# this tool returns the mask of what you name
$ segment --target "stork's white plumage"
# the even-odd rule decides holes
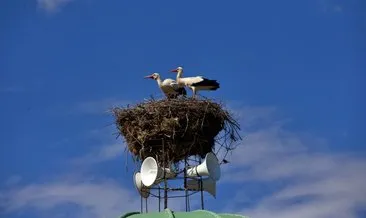
[[[176,81],[172,79],[169,79],[169,78],[162,81],[160,76],[158,73],[154,73],[148,76],[145,76],[145,78],[150,78],[156,80],[159,87],[168,99],[169,98],[176,98],[180,95],[186,96],[186,91],[184,87],[180,87]]]
[[[193,92],[193,97],[195,97],[198,90],[216,90],[220,88],[220,84],[215,80],[208,79],[204,77],[200,76],[192,77],[186,77],[182,78],[183,70],[182,66],[177,68],[170,71],[173,72],[177,73],[176,81],[180,87],[188,86]]]

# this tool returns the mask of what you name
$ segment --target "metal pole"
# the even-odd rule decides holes
[[[168,181],[164,180],[164,187],[165,185],[164,190],[164,209],[168,208],[167,207],[168,202],[167,199],[168,199],[167,196],[168,198],[167,193],[167,182]]]
[[[167,185],[166,174],[165,170],[163,171],[164,185],[164,209],[168,208],[167,207],[168,202],[167,201]],[[166,164],[165,153],[165,143],[164,139],[162,139],[163,155],[163,166],[165,169]]]
[[[161,190],[159,185],[158,191],[159,195],[158,193],[158,201],[159,213],[161,210]]]
[[[203,185],[202,176],[200,176],[200,181],[199,179],[200,185],[201,199],[201,209],[204,210],[204,206],[203,191]],[[201,163],[201,157],[199,163],[200,165]]]
[[[140,198],[140,212],[143,213],[143,200],[141,195]]]
[[[145,208],[146,214],[148,211],[148,207],[147,198],[145,198]]]
[[[186,173],[187,165],[188,165],[187,162],[187,158],[185,158],[185,162],[184,173],[184,182],[185,194],[185,198],[186,212],[188,211],[188,196],[187,181],[187,171]]]
[[[201,196],[201,209],[204,210],[204,205],[203,190],[203,186],[202,177],[200,178],[200,182]]]

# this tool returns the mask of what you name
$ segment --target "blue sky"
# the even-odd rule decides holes
[[[217,201],[207,196],[207,210],[228,211],[259,217],[366,217],[364,174],[366,167],[364,93],[366,46],[366,19],[363,2],[354,0],[262,1],[180,1],[25,0],[19,1],[4,0],[0,4],[1,47],[0,72],[0,124],[1,136],[0,213],[7,217],[45,217],[55,213],[59,217],[116,217],[126,211],[139,210],[139,198],[132,185],[132,163],[127,173],[125,168],[126,158],[122,139],[115,140],[113,118],[106,112],[109,107],[139,102],[151,95],[162,96],[155,82],[142,79],[146,75],[158,71],[164,78],[173,76],[168,70],[183,65],[187,76],[201,75],[219,80],[221,88],[215,92],[206,92],[202,95],[223,101],[239,116],[245,138],[235,154],[228,158],[232,164],[224,167],[222,179],[219,183]],[[172,203],[172,207],[179,209],[178,201]]]

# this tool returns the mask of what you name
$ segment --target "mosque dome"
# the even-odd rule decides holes
[[[216,213],[211,211],[205,210],[197,210],[189,212],[173,211],[168,208],[161,212],[152,212],[146,213],[134,212],[130,212],[123,215],[119,218],[249,218],[249,217],[241,215],[236,214],[224,213]]]

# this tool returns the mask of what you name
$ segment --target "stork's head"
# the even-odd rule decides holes
[[[177,66],[177,68],[170,71],[171,72],[177,73],[181,73],[183,70],[183,68],[179,66],[178,68]]]
[[[157,73],[153,73],[153,74],[146,76],[143,78],[148,78],[156,80],[161,76]]]

